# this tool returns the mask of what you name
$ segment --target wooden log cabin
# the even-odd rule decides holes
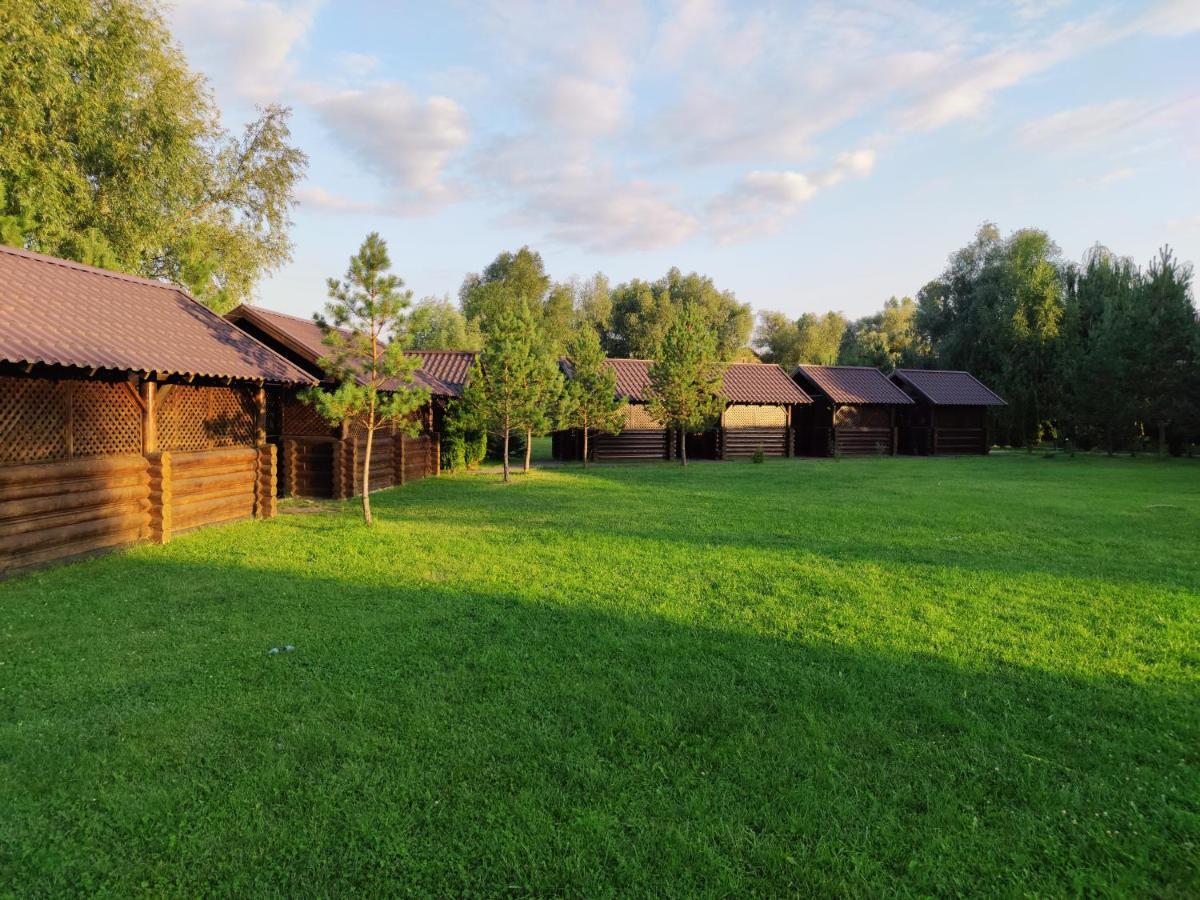
[[[1005,405],[1005,401],[967,371],[898,369],[892,375],[892,381],[914,401],[913,405],[903,409],[900,415],[899,434],[900,452],[919,455],[986,454],[992,445],[989,421],[991,408]]]
[[[793,380],[812,397],[813,404],[800,408],[796,429],[798,454],[810,456],[894,455],[897,450],[897,410],[912,405],[914,401],[877,369],[867,367],[800,365],[793,373]]]
[[[164,543],[181,531],[252,516],[266,518],[275,515],[276,453],[266,439],[266,388],[310,384],[309,375],[222,319],[176,287],[0,245],[0,577],[53,562],[149,540]]]
[[[342,499],[362,494],[362,458],[366,444],[365,430],[346,426],[332,427],[308,404],[299,399],[297,390],[283,387],[268,394],[268,440],[278,447],[281,493],[290,496]],[[429,389],[432,400],[420,413],[422,432],[415,438],[388,430],[377,431],[373,442],[370,491],[375,491],[440,473],[440,425],[446,401],[461,394],[462,382],[453,380],[459,373],[463,381],[474,354],[442,351],[421,352],[423,362],[414,382]],[[322,330],[313,320],[243,304],[226,315],[228,321],[283,356],[329,388],[334,385],[320,366],[320,359],[328,353]]]
[[[703,432],[685,436],[689,458],[727,459],[750,458],[761,447],[765,456],[790,456],[792,452],[792,411],[794,406],[808,404],[812,400],[776,365],[734,363],[725,369],[722,388],[727,404],[716,427]],[[608,359],[605,364],[614,370],[618,395],[628,402],[625,425],[618,434],[595,433],[588,437],[592,458],[597,461],[621,461],[677,458],[679,454],[678,438],[650,415],[646,407],[652,361],[637,359]],[[582,459],[582,436],[575,431],[559,431],[553,437],[554,456],[559,459]]]

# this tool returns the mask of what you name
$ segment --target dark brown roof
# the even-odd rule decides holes
[[[306,319],[275,311],[243,304],[226,315],[233,322],[248,322],[305,360],[318,372],[320,359],[328,354],[330,348],[324,344],[324,332],[312,318]],[[433,396],[459,397],[474,355],[473,351],[405,351],[410,355],[419,355],[422,359],[422,367],[414,375],[414,384],[428,388]],[[383,385],[386,390],[400,387],[403,383],[398,379]]]
[[[0,245],[0,361],[79,367],[83,368],[287,383],[311,383],[309,375],[189,296],[178,286],[113,272]]]
[[[437,396],[460,397],[476,355],[476,351],[446,350],[409,350],[406,354],[422,357],[422,366],[417,374],[429,386],[431,393]]]
[[[810,403],[811,399],[791,380],[783,369],[774,364],[735,363],[727,366],[724,375],[722,393],[730,403],[773,405],[786,405]],[[605,363],[616,372],[617,393],[634,402],[645,402],[650,382],[649,372],[654,361],[633,359],[608,359]]]
[[[908,385],[924,399],[934,405],[991,406],[1006,405],[1005,401],[966,371],[897,369],[892,376],[895,381]]]
[[[910,404],[914,401],[877,369],[868,367],[800,365],[792,375],[800,377],[801,384],[812,391],[822,393],[838,404]]]

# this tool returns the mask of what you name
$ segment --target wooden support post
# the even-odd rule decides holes
[[[173,501],[171,484],[172,480],[170,452],[154,452],[146,454],[149,467],[150,541],[163,544],[170,542],[172,535],[172,507]]]
[[[406,483],[406,447],[408,439],[406,435],[400,433],[397,437],[396,455],[397,483],[402,486]]]
[[[937,444],[936,408],[930,406],[930,416],[929,420],[930,426],[930,455],[936,456],[938,451]]]
[[[353,495],[353,463],[352,440],[345,438],[335,441],[333,447],[331,496],[335,499],[346,499]]]
[[[295,497],[300,495],[298,470],[299,454],[298,442],[293,439],[285,439],[283,443],[283,457],[282,464],[284,491],[285,495]]]
[[[256,448],[258,452],[255,487],[255,518],[273,518],[277,513],[277,450],[274,444],[265,443]]]
[[[256,430],[256,444],[260,446],[264,445],[267,439],[266,416],[266,392],[265,387],[259,386],[254,395],[256,418],[255,424]]]
[[[718,451],[718,459],[722,460],[726,460],[726,448],[727,446],[726,431],[725,427],[719,427],[717,431]]]
[[[157,386],[155,382],[146,380],[141,384],[143,453],[147,455],[158,452],[157,409]]]
[[[432,432],[430,438],[430,443],[433,465],[433,476],[440,476],[440,432]]]

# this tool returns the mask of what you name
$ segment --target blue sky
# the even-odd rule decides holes
[[[366,233],[377,229],[389,242],[395,269],[418,296],[455,293],[465,273],[483,268],[498,252],[527,244],[541,252],[553,277],[657,278],[671,266],[704,272],[759,310],[872,312],[890,295],[913,294],[986,219],[1006,230],[1044,227],[1072,259],[1097,240],[1144,263],[1165,243],[1186,261],[1200,258],[1200,0],[1092,4],[1067,0],[996,0],[974,4],[866,0],[862,3],[618,2],[387,3],[344,0],[174,0],[167,19],[193,66],[208,75],[228,127],[238,128],[261,102],[282,102],[294,108],[294,139],[311,157],[294,225],[295,259],[258,289],[262,305],[304,315],[323,304],[325,277],[339,275]]]

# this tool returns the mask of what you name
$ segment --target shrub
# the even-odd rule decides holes
[[[756,464],[760,464],[765,462],[765,454],[762,445],[759,445],[755,451],[752,458],[752,462]]]

